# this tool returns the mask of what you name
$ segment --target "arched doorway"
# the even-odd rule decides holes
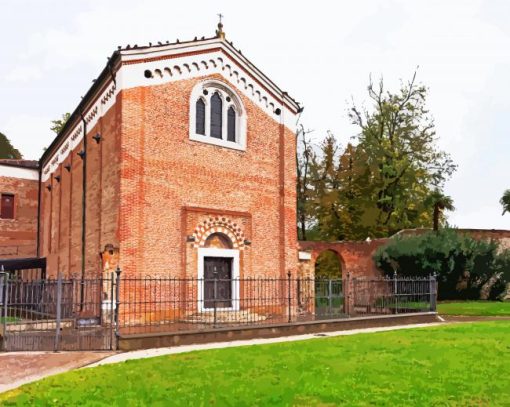
[[[325,250],[318,255],[315,262],[315,316],[321,318],[332,318],[344,316],[344,293],[342,275],[342,262],[339,254],[332,250]]]
[[[225,234],[217,232],[208,236],[204,243],[203,247],[198,249],[198,277],[199,285],[198,306],[200,311],[227,310],[239,310],[239,250],[233,249],[233,244],[230,238]]]

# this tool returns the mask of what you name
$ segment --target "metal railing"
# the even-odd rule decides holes
[[[237,327],[270,326],[309,321],[435,311],[437,286],[435,277],[421,278],[405,278],[394,275],[390,278],[352,278],[347,274],[345,279],[293,278],[290,274],[282,278],[240,278],[236,279],[216,278],[209,279],[154,277],[137,278],[125,276],[119,270],[104,277],[89,279],[74,278],[39,279],[28,281],[0,272],[0,324],[4,350],[74,350],[115,349],[118,336],[136,333],[198,331]]]
[[[114,349],[115,345],[113,338],[115,324],[112,301],[114,296],[106,293],[112,293],[115,281],[113,275],[106,278],[94,279],[65,279],[60,275],[55,279],[50,278],[27,281],[20,278],[13,278],[9,273],[0,273],[1,326],[3,349],[11,351],[26,350],[101,350]]]
[[[390,278],[361,278],[327,279],[293,278],[289,275],[285,278],[208,279],[152,277],[134,278],[121,278],[118,309],[118,334],[150,332],[171,332],[192,331],[234,327],[281,324],[308,321],[393,314],[399,314],[435,311],[436,291],[436,277],[418,278],[406,278],[394,276]]]

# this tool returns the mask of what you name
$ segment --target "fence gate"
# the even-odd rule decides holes
[[[315,315],[319,318],[333,318],[345,316],[344,303],[344,296],[342,279],[317,279],[315,282]]]
[[[7,272],[1,272],[0,277],[0,289],[2,348],[6,351],[106,350],[115,349],[114,320],[115,316],[114,289],[115,280],[113,274],[107,278],[87,279],[64,279],[60,276],[56,279],[37,279],[27,280]]]

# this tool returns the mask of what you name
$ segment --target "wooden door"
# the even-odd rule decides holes
[[[232,308],[232,258],[214,257],[204,257],[204,308],[210,309],[215,307],[218,308]]]

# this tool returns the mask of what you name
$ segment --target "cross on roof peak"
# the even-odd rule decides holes
[[[219,21],[217,26],[218,28],[216,31],[216,36],[219,38],[224,40],[225,38],[225,34],[223,30],[223,26],[222,19],[224,16],[224,15],[220,13],[216,15],[219,17]]]

